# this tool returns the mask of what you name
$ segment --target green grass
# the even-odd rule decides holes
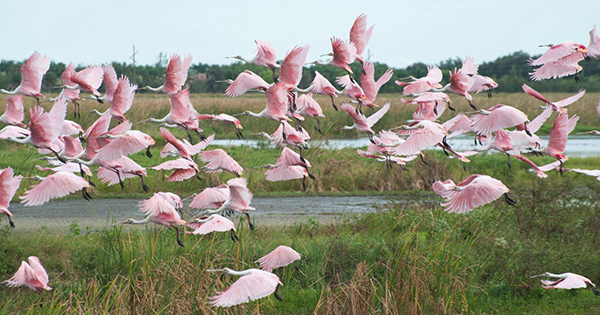
[[[116,227],[98,232],[83,231],[73,222],[68,236],[42,229],[26,235],[3,228],[0,255],[0,279],[8,279],[28,255],[38,255],[48,271],[53,289],[38,296],[29,289],[0,287],[3,300],[0,313],[129,313],[210,313],[241,314],[248,313],[291,314],[387,313],[394,314],[535,314],[566,310],[570,314],[591,314],[600,311],[599,299],[589,290],[563,291],[541,289],[538,280],[528,277],[546,271],[558,273],[569,271],[585,275],[593,281],[599,279],[600,211],[595,201],[600,188],[596,185],[576,188],[566,176],[553,181],[517,182],[511,193],[518,203],[514,208],[499,200],[465,215],[446,214],[437,204],[413,203],[398,203],[389,210],[354,216],[343,216],[334,224],[322,224],[314,220],[283,227],[258,226],[255,232],[249,231],[243,221],[238,224],[239,243],[233,243],[226,233],[203,236],[184,235],[184,249],[176,245],[172,229],[155,227]],[[236,278],[204,272],[210,268],[245,269],[255,267],[254,261],[281,244],[293,247],[302,255],[298,271],[291,266],[276,270],[285,286],[279,290],[284,302],[277,301],[272,297],[227,309],[213,308],[208,303],[208,297],[229,286]]]

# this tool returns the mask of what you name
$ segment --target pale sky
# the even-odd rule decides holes
[[[296,45],[310,45],[307,62],[313,61],[331,51],[330,38],[334,36],[347,40],[350,29],[356,17],[363,13],[367,15],[368,26],[374,25],[373,34],[367,48],[371,55],[371,61],[382,62],[394,67],[404,67],[416,62],[436,64],[449,58],[472,56],[478,64],[521,50],[533,55],[542,53],[548,48],[539,48],[540,44],[558,44],[568,39],[589,45],[589,31],[600,22],[600,1],[515,0],[503,1],[484,0],[452,1],[427,0],[317,1],[268,1],[228,0],[194,1],[190,0],[104,1],[73,1],[21,0],[3,4],[0,25],[3,34],[0,46],[0,59],[23,61],[35,51],[50,57],[53,61],[81,65],[100,64],[114,61],[130,63],[134,44],[138,53],[136,59],[137,65],[154,64],[159,54],[193,54],[193,63],[226,64],[234,62],[226,56],[242,55],[247,58],[253,57],[256,39],[266,40],[275,47],[279,60]]]

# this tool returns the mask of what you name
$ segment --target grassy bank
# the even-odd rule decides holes
[[[546,271],[558,273],[569,271],[582,274],[593,280],[599,279],[600,212],[595,201],[600,189],[597,185],[577,189],[566,176],[551,181],[533,181],[512,189],[518,205],[512,208],[500,200],[466,215],[446,214],[435,204],[396,204],[388,211],[342,218],[334,225],[321,225],[316,220],[281,228],[259,227],[251,233],[242,221],[238,227],[239,242],[234,244],[226,233],[201,237],[187,235],[183,237],[184,249],[176,245],[173,231],[164,228],[140,227],[125,229],[118,227],[97,233],[83,231],[74,223],[69,235],[53,234],[43,230],[28,235],[14,234],[7,228],[2,229],[2,245],[0,253],[0,279],[8,279],[28,255],[38,255],[49,273],[52,290],[38,296],[27,288],[16,289],[0,287],[3,300],[0,309],[1,314],[24,313],[127,313],[136,314],[161,313],[244,314],[250,313],[295,314],[383,313],[390,314],[531,314],[550,313],[560,310],[572,314],[591,314],[600,311],[600,301],[590,290],[566,291],[547,291],[539,287],[539,280],[528,277]],[[298,271],[291,266],[276,270],[285,286],[279,292],[285,301],[280,302],[271,297],[239,306],[225,309],[210,307],[208,297],[232,284],[236,277],[208,274],[205,269],[226,267],[241,269],[256,267],[254,261],[281,244],[292,246],[302,254]]]

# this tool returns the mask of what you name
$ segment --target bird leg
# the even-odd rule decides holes
[[[6,216],[7,216],[9,223],[9,224],[11,228],[15,228],[15,225],[11,219],[10,215],[7,214]]]
[[[510,154],[506,153],[507,157],[507,164],[509,168],[510,169],[511,169],[510,158]]]
[[[560,161],[560,165],[559,170],[561,177],[563,174],[563,162],[562,160],[558,160]]]
[[[239,239],[237,235],[236,234],[234,229],[229,230],[231,231],[231,238],[234,243],[237,241],[235,240],[239,241]]]
[[[436,116],[438,115],[437,107],[438,103],[436,100],[433,108],[433,111]]]
[[[272,78],[274,83],[277,84],[279,81],[277,77],[275,72],[276,68],[274,67],[270,67],[272,71]]]
[[[252,223],[250,218],[249,213],[246,212],[245,214],[248,220],[249,228],[250,226],[251,231],[254,231],[254,227]]]
[[[440,147],[442,148],[444,154],[448,156],[449,156],[449,153],[447,151],[445,146],[441,145]]]
[[[373,139],[373,134],[369,133],[368,132],[368,137],[370,142],[374,144],[375,144],[375,143]]]
[[[491,100],[492,96],[492,90],[490,90],[492,89],[488,90],[487,95],[488,93],[488,98],[490,98]]]
[[[189,129],[186,128],[186,130],[188,137],[190,141],[190,143],[193,143],[193,139],[192,139]]]
[[[509,197],[507,193],[504,194],[505,200],[509,205],[514,206],[518,203],[517,202]]]
[[[473,104],[472,103],[470,100],[468,100],[469,106],[475,110],[477,110],[477,107]]]
[[[424,164],[429,166],[429,163],[425,161],[424,156],[421,152],[420,154],[420,158],[421,160]]]
[[[176,234],[177,242],[179,246],[184,247],[184,246],[181,240],[180,241],[179,229],[175,226],[171,224],[171,228],[172,227],[176,230]]]
[[[205,141],[207,138],[198,131],[199,130],[194,129],[194,130],[199,137],[201,141]]]
[[[242,133],[241,130],[236,128],[236,136],[238,139],[242,139],[244,138]]]
[[[306,192],[306,185],[305,181],[306,177],[303,177],[302,180],[302,184],[303,192]]]
[[[338,111],[338,109],[334,101],[334,99],[333,95],[330,95],[331,101],[332,101],[332,105],[335,111]],[[600,73],[600,69],[599,67],[599,71]]]
[[[124,184],[120,176],[120,173],[118,169],[113,169],[115,168],[111,169],[116,173],[118,177],[119,183],[122,189],[124,189]]]
[[[449,149],[451,149],[451,146],[446,142],[447,138],[447,136],[444,136],[442,141],[443,145]]]
[[[83,132],[80,132],[78,137],[81,143],[85,144],[86,142],[86,140],[83,136]]]
[[[53,150],[50,150],[54,153],[58,160],[64,164],[68,163],[67,162],[65,158],[60,156],[59,157],[59,153]]]
[[[448,110],[449,108],[451,111],[455,111],[455,107],[454,109],[450,104],[451,103],[447,103]]]
[[[575,75],[574,77],[574,81],[575,79],[576,83],[579,83],[580,81],[579,77],[577,76],[579,75]]]
[[[146,155],[148,158],[152,158],[152,155],[150,151],[150,147],[148,146],[146,150]]]
[[[278,284],[276,287],[276,288],[273,294],[274,294],[275,298],[279,300],[279,301],[283,301],[281,297],[279,296],[278,291],[280,285]]]
[[[149,191],[149,187],[146,185],[144,180],[143,175],[138,175],[141,180],[143,190],[146,192],[148,192]]]
[[[86,199],[88,201],[92,199],[92,198],[87,191],[88,190],[84,187],[82,190],[82,194],[85,200]]]
[[[527,122],[524,122],[524,129],[525,133],[529,136],[532,137],[532,133],[528,130],[527,126]]]

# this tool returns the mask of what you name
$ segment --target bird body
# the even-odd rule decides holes
[[[450,213],[464,213],[472,211],[475,208],[489,203],[508,193],[509,189],[500,181],[489,176],[485,175],[474,174],[468,177],[456,186],[451,179],[443,182],[437,181],[432,184],[432,190],[446,200],[440,204],[445,208],[444,210]],[[508,203],[515,203],[506,195],[505,197]]]
[[[165,79],[163,85],[156,88],[153,88],[149,86],[143,87],[146,89],[157,92],[162,92],[170,96],[180,91],[185,84],[188,75],[188,71],[192,61],[192,55],[188,55],[183,59],[177,54],[173,54],[170,59],[165,73]]]
[[[288,246],[281,245],[266,255],[260,258],[255,262],[259,263],[262,270],[270,272],[274,269],[279,267],[283,267],[288,265],[295,261],[301,259],[301,255],[295,250]]]
[[[362,55],[370,39],[372,32],[374,26],[367,28],[367,17],[365,14],[361,14],[360,16],[356,18],[350,30],[349,38],[349,42],[353,43],[356,49],[355,58],[357,60],[361,63],[365,63]]]
[[[192,222],[187,223],[187,226],[192,228],[195,230],[190,234],[198,234],[203,235],[208,234],[212,232],[218,232],[235,231],[235,224],[229,219],[217,214],[213,214],[209,216],[210,217],[197,219]]]
[[[24,120],[24,111],[23,100],[21,95],[15,95],[7,98],[7,108],[4,114],[0,115],[0,122],[8,125],[12,125],[24,128],[27,126],[21,122]]]
[[[37,52],[34,52],[24,63],[20,68],[21,76],[21,82],[19,86],[12,91],[8,91],[4,89],[0,89],[0,93],[13,95],[18,94],[35,98],[39,106],[39,98],[45,98],[45,96],[40,93],[44,74],[49,70],[50,64],[50,58],[43,56]]]
[[[486,110],[479,110],[478,113],[469,117],[471,121],[471,131],[475,132],[478,135],[486,135],[501,129],[512,127],[529,122],[527,115],[521,111],[509,105],[498,104]]]
[[[400,86],[404,86],[403,93],[405,95],[418,95],[428,91],[435,88],[442,88],[439,82],[441,81],[443,76],[441,71],[438,67],[434,66],[427,66],[427,76],[420,78],[408,77],[413,80],[410,82],[404,82],[396,80],[395,83]]]
[[[21,265],[13,277],[3,282],[9,287],[13,287],[25,285],[41,295],[42,290],[53,290],[48,285],[49,280],[48,275],[45,269],[42,265],[38,257],[34,256],[28,256],[28,262],[22,261]]]
[[[12,213],[8,210],[11,201],[16,192],[20,185],[23,176],[19,175],[14,177],[14,170],[10,167],[0,170],[0,214],[4,214],[7,216],[10,226],[14,228],[15,226],[11,219]]]
[[[538,277],[542,277],[559,278],[556,280],[541,280],[542,284],[542,288],[547,289],[569,289],[585,288],[589,285],[595,295],[600,295],[599,291],[595,290],[595,284],[589,279],[585,277],[578,274],[568,272],[566,273],[556,274],[545,272],[545,273],[538,275],[531,276],[530,278]]]
[[[575,74],[582,70],[582,67],[577,64],[580,61],[587,58],[587,49],[584,45],[570,41],[566,41],[557,45],[550,45],[550,48],[538,58],[529,60],[529,65],[534,66],[540,66],[530,73],[531,79],[537,81],[544,79],[557,78]]]
[[[226,290],[221,292],[217,292],[217,295],[209,297],[213,306],[226,307],[234,306],[243,303],[245,303],[265,297],[271,294],[275,294],[276,298],[281,299],[277,294],[277,289],[279,285],[283,285],[280,281],[278,276],[270,272],[254,268],[241,271],[237,271],[227,268],[222,269],[210,269],[206,271],[217,271],[241,277],[237,280]]]
[[[40,182],[36,184],[26,191],[24,196],[19,196],[22,200],[21,203],[25,203],[25,206],[37,206],[45,203],[54,198],[63,197],[77,191],[82,190],[85,199],[90,198],[87,194],[86,189],[90,187],[88,181],[81,177],[80,177],[69,171],[57,171],[45,177],[35,176]]]

